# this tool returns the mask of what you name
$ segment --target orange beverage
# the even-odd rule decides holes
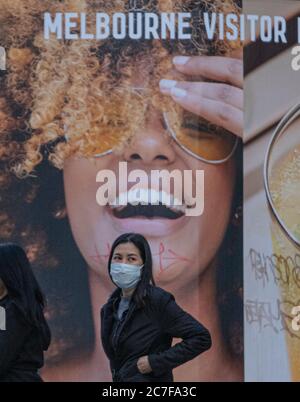
[[[276,275],[280,289],[280,307],[289,357],[291,381],[300,381],[300,331],[293,329],[292,323],[293,319],[292,310],[294,306],[300,306],[300,120],[297,113],[298,108],[294,108],[292,113],[285,116],[277,128],[271,142],[268,152],[265,165],[265,183],[270,206],[272,242],[274,253],[277,257]]]

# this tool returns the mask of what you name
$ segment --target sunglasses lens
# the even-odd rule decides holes
[[[272,203],[271,208],[272,212],[284,231],[277,230],[278,225],[274,226],[274,239],[278,244],[276,247],[282,248],[281,253],[288,253],[296,255],[297,251],[290,250],[290,246],[285,239],[291,239],[296,245],[300,246],[300,216],[299,212],[300,198],[300,140],[299,136],[300,118],[300,110],[295,106],[287,115],[283,117],[274,135],[267,153],[265,185],[269,193],[269,198]]]
[[[170,113],[166,113],[165,116],[167,125],[172,134],[183,148],[197,156],[209,161],[218,162],[225,160],[231,155],[237,143],[237,137],[224,129],[211,125],[203,119],[192,113],[183,111],[180,116]]]

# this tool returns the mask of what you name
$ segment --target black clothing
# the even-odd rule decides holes
[[[157,286],[149,285],[147,288],[146,307],[139,308],[132,297],[127,313],[123,314],[121,320],[116,319],[117,305],[120,299],[121,289],[117,288],[110,297],[107,302],[101,309],[101,339],[104,350],[109,359],[114,383],[119,381],[130,382],[134,381],[149,382],[174,382],[172,369],[190,360],[211,347],[211,339],[209,331],[188,313],[178,306],[173,295]],[[146,374],[140,373],[137,366],[137,361],[140,357],[148,355],[149,361],[152,371]],[[173,337],[184,339],[171,347]]]
[[[16,304],[11,298],[7,296],[0,301],[0,306],[4,308],[6,313],[6,330],[0,330],[0,382],[43,382],[38,373],[38,369],[42,367],[44,363],[43,349],[47,349],[49,345],[45,346],[40,336],[39,330],[28,322],[26,320]]]
[[[117,344],[118,338],[120,331],[122,328],[122,324],[125,319],[126,315],[128,311],[129,307],[122,313],[121,317],[120,318],[118,314],[119,312],[118,308],[114,304],[113,309],[113,321],[111,333],[109,341],[111,346],[116,353],[117,349]]]

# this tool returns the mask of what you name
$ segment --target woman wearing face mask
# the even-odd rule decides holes
[[[162,381],[173,381],[172,369],[190,360],[207,350],[211,347],[211,336],[207,329],[189,314],[178,306],[172,294],[155,285],[152,273],[152,256],[148,242],[141,234],[127,233],[118,237],[112,246],[108,262],[108,267],[110,278],[117,287],[101,310],[101,337],[104,350],[110,361],[110,365],[114,382],[120,382],[144,381],[149,382]],[[171,347],[173,337],[182,338],[181,342]]]
[[[38,369],[42,368],[44,361],[44,351],[48,349],[51,337],[49,328],[44,317],[43,311],[44,305],[44,297],[34,276],[24,250],[20,247],[14,244],[8,243],[0,244],[0,302],[1,312],[5,311],[5,324],[0,331],[0,382],[41,382],[42,380],[38,373]]]

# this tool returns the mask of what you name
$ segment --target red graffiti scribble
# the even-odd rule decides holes
[[[176,263],[180,262],[184,262],[193,263],[193,260],[187,257],[182,256],[170,248],[166,249],[166,248],[163,242],[159,243],[158,253],[153,253],[153,257],[158,257],[159,261],[159,271],[158,276],[167,270],[173,267]],[[101,255],[95,243],[94,247],[95,251],[95,255],[90,256],[96,263],[101,264],[107,263],[110,253],[111,248],[111,244],[107,243],[106,245],[107,253]],[[165,262],[168,261],[168,264]]]
[[[163,243],[161,241],[159,245],[159,249],[158,253],[154,253],[153,256],[159,256],[159,271],[162,272],[163,270],[163,254],[165,251],[165,247]]]
[[[93,260],[95,261],[93,262],[100,263],[98,264],[102,263],[102,257],[99,253],[97,248],[96,245],[94,245],[95,255],[90,255],[89,257]]]
[[[95,255],[91,255],[90,258],[94,260],[95,262],[100,264],[105,263],[106,263],[108,258],[109,258],[110,250],[110,246],[108,242],[106,245],[108,252],[107,254],[100,254],[96,245],[95,243],[94,248],[96,254]]]
[[[175,258],[179,260],[180,261],[188,262],[192,262],[192,260],[191,259],[180,255],[173,251],[174,250],[168,249],[168,252],[175,256],[176,257],[166,257],[166,259],[170,259]]]

